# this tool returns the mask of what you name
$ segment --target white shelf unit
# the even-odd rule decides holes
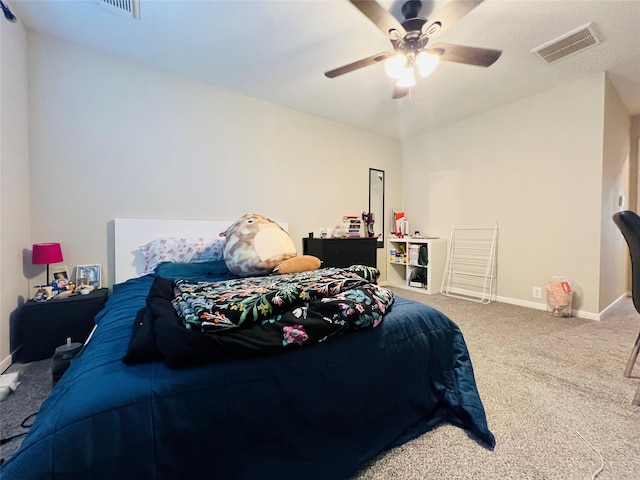
[[[439,293],[444,273],[447,253],[447,240],[438,238],[408,238],[389,238],[387,248],[388,267],[387,272],[387,285],[427,294]],[[420,265],[412,259],[409,261],[410,246],[420,246],[427,245],[427,266]],[[426,269],[426,286],[409,286],[409,280],[414,269]],[[400,251],[401,248],[408,256],[399,260],[391,256],[391,250]]]

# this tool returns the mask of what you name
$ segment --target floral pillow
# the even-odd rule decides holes
[[[223,251],[224,241],[224,237],[208,238],[201,237],[197,238],[161,237],[150,242],[140,247],[146,261],[146,267],[144,273],[152,273],[159,264],[164,262],[183,263],[197,263],[217,260],[221,260]]]

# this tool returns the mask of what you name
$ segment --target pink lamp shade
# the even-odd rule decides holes
[[[47,264],[46,277],[46,281],[49,285],[49,263],[57,263],[63,261],[60,243],[41,243],[37,244],[33,244],[32,251],[32,264]]]
[[[48,264],[62,262],[63,258],[60,243],[40,243],[38,244],[33,244],[32,253],[32,264]]]

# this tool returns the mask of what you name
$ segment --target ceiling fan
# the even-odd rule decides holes
[[[376,63],[384,61],[387,74],[392,78],[397,79],[393,94],[394,99],[406,96],[412,86],[416,84],[416,68],[420,76],[425,77],[433,72],[441,60],[485,67],[492,65],[500,56],[502,51],[498,50],[443,43],[427,47],[432,38],[452,25],[484,0],[452,0],[434,14],[432,20],[418,16],[423,5],[421,0],[409,0],[402,5],[402,13],[405,19],[401,24],[389,11],[373,0],[348,0],[357,8],[389,38],[393,47],[394,52],[382,52],[371,56],[325,72],[326,77],[333,78]]]

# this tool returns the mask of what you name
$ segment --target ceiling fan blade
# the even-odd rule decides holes
[[[422,34],[430,37],[434,35],[442,32],[455,23],[485,0],[460,0],[458,1],[451,1],[434,13],[432,17],[422,26]]]
[[[407,33],[400,23],[390,12],[383,8],[380,4],[373,0],[348,0],[374,23],[385,35],[393,40],[404,36]],[[399,32],[397,35],[391,32],[395,31]]]
[[[502,51],[498,50],[465,46],[445,43],[439,43],[432,46],[428,51],[439,55],[441,60],[485,67],[491,66],[501,56]]]
[[[325,76],[329,78],[333,78],[370,65],[377,63],[395,55],[394,53],[388,52],[382,52],[377,54],[340,67],[334,69],[329,71],[325,72]]]
[[[394,99],[398,99],[404,97],[408,95],[410,90],[410,87],[400,87],[394,84],[394,88],[392,98]]]

